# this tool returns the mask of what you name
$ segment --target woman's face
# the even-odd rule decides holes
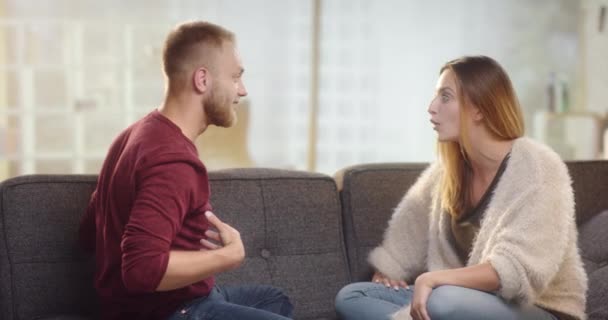
[[[429,106],[428,111],[431,117],[430,121],[438,135],[438,140],[443,142],[452,141],[458,142],[460,135],[460,106],[455,76],[449,68],[441,73],[437,83],[435,95]]]

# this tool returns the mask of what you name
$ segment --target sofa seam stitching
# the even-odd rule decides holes
[[[264,181],[258,177],[257,181],[260,188],[260,192],[262,203],[262,207],[264,218],[264,246],[261,250],[267,250],[268,244],[267,219],[268,221],[266,206],[264,187]],[[266,258],[262,256],[266,264],[270,276],[270,280],[274,285],[274,274],[272,266],[271,267],[270,257]],[[255,254],[261,254],[260,252]]]

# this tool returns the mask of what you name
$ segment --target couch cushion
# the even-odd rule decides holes
[[[597,319],[608,319],[608,305],[605,304],[608,299],[608,211],[604,211],[590,219],[579,228],[579,237],[581,253],[589,279],[589,285],[587,311],[590,320]]]
[[[341,193],[345,237],[347,250],[353,281],[365,281],[370,279],[372,270],[367,262],[367,256],[370,250],[380,243],[390,217],[393,211],[409,188],[417,179],[427,164],[407,164],[378,164],[360,165],[347,168],[337,173],[335,178]]]
[[[587,311],[589,320],[600,320],[608,319],[608,280],[608,232],[608,210],[608,198],[606,194],[608,187],[608,161],[573,161],[567,163],[572,180],[575,196],[577,220],[579,224],[579,245],[589,280],[589,289],[587,299]]]
[[[210,173],[212,206],[219,217],[239,230],[245,244],[246,252],[246,259],[242,267],[218,277],[218,284],[270,284],[284,289],[295,305],[295,317],[299,319],[335,318],[333,301],[337,292],[349,281],[348,270],[341,229],[341,215],[338,194],[334,181],[328,176],[310,173],[267,169],[233,169]]]
[[[608,198],[605,193],[608,189],[608,161],[572,161],[566,162],[572,181],[575,197],[577,220],[579,224],[588,220],[595,215],[608,208]]]
[[[19,177],[3,182],[1,207],[2,235],[0,239],[0,308],[3,319],[32,319],[47,316],[51,314],[92,314],[96,311],[95,296],[92,283],[93,269],[92,258],[81,251],[77,242],[80,216],[84,211],[96,180],[95,176],[59,176],[39,175]]]

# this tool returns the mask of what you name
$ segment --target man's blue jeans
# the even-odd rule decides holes
[[[524,307],[508,304],[502,299],[493,294],[468,288],[453,286],[440,286],[433,290],[427,302],[427,311],[432,320],[484,320],[488,319],[499,320],[558,320],[555,316],[545,310],[535,306]],[[413,294],[414,286],[410,286],[409,290],[400,287],[398,291],[392,288],[388,288],[382,284],[369,282],[362,282],[348,285],[339,292],[336,298],[336,309],[342,320],[357,320],[361,319],[388,320],[390,316],[402,308],[410,304]]]
[[[168,320],[263,320],[284,320],[289,319],[292,315],[293,307],[288,298],[281,290],[270,286],[255,285],[257,286],[250,286],[222,287],[217,286],[213,288],[209,296],[196,299],[186,304],[176,311]]]

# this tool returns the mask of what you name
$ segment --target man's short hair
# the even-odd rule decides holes
[[[215,56],[222,47],[225,42],[234,42],[234,34],[220,26],[208,22],[200,21],[195,21],[178,25],[175,29],[170,32],[166,39],[163,50],[163,70],[169,82],[169,90],[173,90],[183,86],[184,76],[190,76],[184,73],[192,70],[192,66],[201,65],[209,69],[214,69],[214,63]]]

